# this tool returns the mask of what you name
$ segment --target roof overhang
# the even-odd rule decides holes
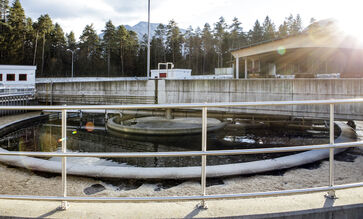
[[[354,38],[343,34],[336,34],[320,32],[317,33],[305,32],[304,33],[277,40],[267,42],[231,51],[232,54],[235,58],[240,57],[245,57],[263,54],[266,53],[277,52],[280,50],[284,50],[304,48],[334,48],[357,49],[363,49],[363,45]]]
[[[0,65],[0,70],[31,70],[35,71],[37,67],[35,66],[19,65]]]

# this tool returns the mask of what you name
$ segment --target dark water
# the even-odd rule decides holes
[[[201,150],[201,135],[173,136],[156,136],[130,135],[118,133],[105,129],[103,117],[88,117],[80,123],[79,118],[68,119],[67,138],[67,147],[70,151],[89,152],[154,152],[177,151],[197,151]],[[329,134],[325,131],[299,130],[289,128],[273,127],[268,127],[262,123],[252,126],[247,127],[240,124],[230,123],[220,130],[215,132],[208,133],[207,148],[209,150],[246,149],[250,148],[281,147],[301,145],[321,144],[328,143]],[[60,121],[57,120],[44,123],[33,124],[1,138],[0,143],[1,147],[11,151],[40,151],[44,152],[55,151],[59,151],[62,143]],[[81,158],[68,158],[69,162],[76,162],[94,165],[98,164],[107,165],[127,165],[148,167],[185,166],[199,166],[201,162],[201,157],[175,157],[171,158],[119,158],[115,159]],[[225,156],[208,156],[207,161],[208,165],[215,165],[253,161],[274,158],[293,153],[275,153],[273,154],[268,154]],[[55,161],[58,158],[50,158]]]

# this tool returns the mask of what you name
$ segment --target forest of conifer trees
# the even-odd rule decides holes
[[[73,32],[65,33],[59,23],[54,23],[48,14],[44,14],[34,21],[26,16],[19,0],[15,0],[11,3],[7,0],[0,0],[0,64],[29,65],[37,65],[37,77],[66,77],[71,75],[71,54],[69,50],[75,51],[74,76],[146,76],[147,35],[144,35],[143,39],[139,40],[135,32],[127,30],[124,25],[115,26],[110,19],[102,30],[103,36],[101,39],[92,24],[86,25],[78,41]],[[216,67],[228,67],[232,65],[233,58],[229,50],[252,44],[284,37],[302,32],[302,23],[300,15],[289,15],[282,24],[277,27],[267,15],[263,22],[256,20],[251,30],[244,30],[238,18],[234,18],[231,24],[227,24],[223,16],[213,25],[206,23],[202,28],[198,27],[194,29],[190,26],[183,34],[175,21],[171,20],[167,25],[159,24],[151,41],[151,68],[157,68],[158,62],[173,62],[177,68],[185,68],[192,69],[193,74],[213,74]]]

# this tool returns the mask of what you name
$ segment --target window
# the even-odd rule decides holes
[[[9,81],[15,81],[15,74],[7,74],[6,80]]]
[[[27,81],[27,74],[19,74],[19,81]]]
[[[0,74],[0,81],[2,81],[2,74]]]

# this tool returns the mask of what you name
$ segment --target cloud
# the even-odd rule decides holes
[[[311,17],[322,19],[339,15],[346,15],[340,11],[350,12],[356,0],[346,0],[343,4],[341,1],[323,0],[313,0],[297,1],[293,3],[288,0],[258,0],[252,1],[230,0],[184,0],[180,1],[172,0],[151,0],[151,21],[154,23],[166,23],[173,18],[181,28],[186,28],[191,25],[195,28],[198,26],[203,27],[207,21],[212,27],[220,16],[224,16],[227,23],[231,23],[233,17],[238,17],[242,24],[245,31],[251,28],[256,19],[262,21],[266,15],[270,16],[277,26],[291,13],[295,15],[300,12],[306,26]],[[116,26],[122,24],[134,25],[140,21],[147,21],[147,4],[148,0],[21,0],[27,16],[35,20],[42,14],[48,13],[53,20],[61,25],[65,32],[70,32],[72,29],[78,37],[86,25],[93,23],[99,34],[106,24],[104,23],[110,19]],[[321,8],[326,8],[326,10],[321,10]]]
[[[104,2],[108,3],[108,4],[113,6],[115,10],[121,13],[125,13],[139,11],[142,9],[143,12],[145,13],[147,9],[148,0],[131,0],[125,1],[121,0],[104,0]],[[157,8],[163,5],[166,1],[167,0],[159,0],[155,1],[151,0],[151,7],[153,8]]]
[[[129,24],[133,25],[142,20],[147,20],[147,0],[22,0],[21,3],[25,10],[27,16],[28,16],[35,20],[42,14],[49,14],[53,21],[57,22],[61,25],[65,32],[69,32],[73,30],[79,37],[85,25],[93,23],[97,31],[100,32],[104,27],[106,21],[111,20],[116,26],[122,24]],[[152,3],[152,7],[155,8],[162,4],[163,0],[159,0]]]

